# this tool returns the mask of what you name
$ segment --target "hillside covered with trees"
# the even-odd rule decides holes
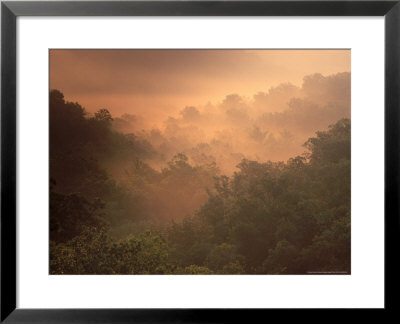
[[[220,167],[212,155],[206,155],[207,145],[214,147],[213,152],[223,150],[223,142],[196,143],[195,147],[184,152],[177,152],[164,163],[159,162],[167,155],[159,153],[164,146],[155,144],[154,138],[165,134],[121,132],[121,118],[114,118],[106,108],[89,115],[79,103],[67,102],[59,90],[51,90],[50,98],[50,274],[277,274],[350,273],[350,147],[350,119],[341,118],[327,128],[319,130],[303,144],[304,154],[289,158],[286,162],[250,159],[245,156],[234,156],[241,161],[231,173]],[[247,128],[257,142],[266,135],[255,124]],[[201,118],[194,108],[185,108],[182,119],[197,119]],[[262,117],[278,123],[282,114]],[[174,129],[177,121],[170,120],[166,129]]]

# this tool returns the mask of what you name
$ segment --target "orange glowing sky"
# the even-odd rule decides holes
[[[203,105],[209,102],[218,103],[227,95],[235,93],[250,97],[260,91],[267,91],[270,87],[289,82],[301,87],[303,77],[315,73],[326,75],[342,72],[350,72],[350,50],[50,50],[50,88],[59,90],[64,93],[66,100],[78,102],[90,112],[103,108],[108,108],[114,117],[125,113],[138,114],[159,121],[187,106]]]

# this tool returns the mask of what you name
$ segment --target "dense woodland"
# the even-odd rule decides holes
[[[158,169],[150,162],[160,160],[159,149],[145,136],[133,133],[123,133],[115,127],[116,120],[107,109],[101,109],[91,116],[77,103],[67,102],[61,92],[53,89],[50,93],[50,274],[303,274],[315,272],[350,272],[350,119],[340,119],[328,128],[317,132],[303,144],[304,154],[290,158],[285,162],[259,161],[242,158],[232,173],[222,172],[214,159],[193,160],[184,152],[177,152]],[[189,108],[186,113],[190,115],[194,110]]]

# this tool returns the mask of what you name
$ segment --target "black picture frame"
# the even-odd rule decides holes
[[[261,309],[128,309],[16,309],[16,212],[17,208],[16,193],[17,188],[16,177],[16,53],[16,19],[20,16],[385,16],[385,22],[385,308],[374,313],[381,319],[383,312],[396,311],[399,278],[395,264],[399,254],[399,165],[400,150],[399,141],[400,117],[400,0],[386,1],[290,1],[101,1],[81,2],[48,1],[28,2],[5,1],[1,3],[1,318],[1,322],[10,323],[97,323],[188,322],[250,322],[267,321],[265,312],[274,312],[278,310]],[[309,311],[295,310],[301,315],[310,316]],[[375,316],[370,312],[364,312],[368,317]]]

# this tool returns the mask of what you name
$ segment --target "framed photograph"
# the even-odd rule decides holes
[[[394,265],[399,243],[398,169],[399,161],[399,111],[400,1],[90,1],[53,1],[39,2],[3,1],[1,7],[1,160],[1,320],[7,323],[166,322],[234,322],[275,310],[358,309],[394,310],[398,280]]]

